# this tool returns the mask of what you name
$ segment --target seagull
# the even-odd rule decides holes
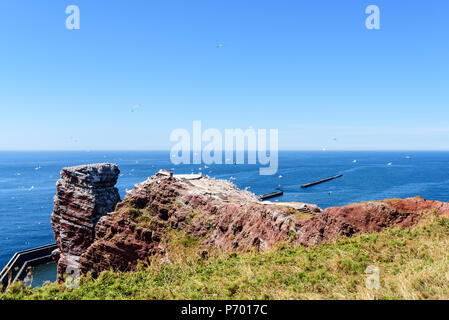
[[[390,162],[386,165],[391,166],[392,166],[392,164],[394,163]]]
[[[23,175],[19,172],[20,173],[16,173],[16,176],[20,176]]]
[[[79,141],[78,139],[73,137],[72,135],[69,139],[73,142],[76,143],[80,142]]]
[[[224,47],[224,44],[221,44],[221,43],[217,45],[216,48],[219,49]]]
[[[357,163],[357,160],[353,160],[353,163]]]
[[[141,107],[141,106],[142,105],[138,104],[133,106],[132,105],[131,112],[135,112],[137,109]]]
[[[284,177],[281,175],[279,175],[279,179],[282,179]]]
[[[40,170],[41,168],[39,164],[38,167],[35,168],[36,171]]]
[[[32,185],[30,189],[29,187],[29,191],[33,191],[35,187],[33,186]]]
[[[337,138],[335,137],[331,139],[334,141],[337,141]]]

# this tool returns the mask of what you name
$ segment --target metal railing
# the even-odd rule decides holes
[[[52,260],[51,254],[53,250],[57,249],[57,244],[51,244],[49,245],[43,246],[22,251],[15,253],[8,263],[2,270],[0,273],[0,282],[2,290],[6,290],[8,286],[18,280],[22,280],[26,277],[27,273],[29,267],[33,267],[53,261]]]

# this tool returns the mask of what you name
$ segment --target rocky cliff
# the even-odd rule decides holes
[[[313,245],[340,235],[348,236],[366,232],[375,232],[395,226],[406,228],[415,225],[428,215],[449,215],[449,204],[416,198],[367,202],[323,211],[315,205],[300,203],[282,203],[262,202],[252,193],[237,189],[231,182],[193,175],[177,176],[162,172],[135,186],[116,207],[113,213],[104,215],[112,210],[118,197],[113,188],[118,170],[111,166],[107,171],[115,178],[108,180],[105,197],[88,197],[76,190],[81,186],[78,178],[71,180],[75,172],[84,171],[80,168],[64,169],[55,202],[55,212],[53,216],[53,226],[61,254],[59,271],[71,263],[79,265],[82,272],[92,271],[94,275],[109,269],[127,271],[135,269],[139,261],[147,261],[155,255],[170,263],[170,238],[174,232],[181,233],[188,238],[197,240],[203,255],[207,255],[209,250],[253,250],[264,251],[284,240],[296,245]],[[89,192],[94,192],[95,188],[88,188]],[[93,199],[96,204],[89,204]]]
[[[95,226],[100,218],[110,212],[114,211],[116,204],[121,200],[117,188],[114,188],[120,171],[116,165],[108,164],[97,164],[93,165],[65,168],[61,172],[61,177],[57,184],[57,193],[54,199],[54,209],[51,220],[58,248],[53,254],[54,260],[58,261],[58,273],[61,277],[66,272],[72,272],[79,267],[79,258],[92,243],[95,237]]]

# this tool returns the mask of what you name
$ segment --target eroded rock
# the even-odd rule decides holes
[[[233,184],[227,181],[189,175],[173,176],[161,173],[136,186],[132,191],[128,192],[125,198],[117,207],[114,213],[102,218],[96,226],[95,240],[80,258],[80,265],[83,272],[92,271],[95,275],[104,270],[113,269],[124,271],[133,270],[139,261],[145,261],[156,253],[170,262],[170,251],[169,232],[175,230],[183,232],[190,237],[200,240],[200,245],[203,249],[214,248],[225,250],[245,250],[253,248],[263,252],[274,244],[288,238],[296,220],[310,218],[322,211],[317,206],[299,203],[288,203],[280,204],[268,202],[260,202],[257,196],[249,192],[240,190]]]
[[[116,207],[114,212],[110,213],[118,200],[118,194],[113,186],[118,174],[118,168],[104,169],[105,176],[92,179],[85,177],[85,170],[75,169],[63,170],[55,202],[55,211],[52,219],[60,252],[60,271],[67,266],[78,265],[83,273],[91,271],[94,276],[105,270],[131,271],[136,269],[139,262],[149,262],[154,257],[159,257],[164,263],[172,263],[171,255],[172,249],[171,234],[178,233],[190,239],[198,240],[198,258],[206,259],[212,250],[237,251],[254,250],[262,252],[268,250],[281,241],[286,241],[297,246],[314,245],[337,236],[348,236],[368,232],[379,232],[386,228],[397,227],[407,228],[415,225],[425,217],[433,215],[449,215],[449,204],[436,201],[428,201],[418,197],[406,199],[375,201],[325,209],[324,213],[318,206],[304,203],[293,203],[261,202],[256,195],[239,189],[230,182],[202,176],[184,175],[178,176],[162,172],[135,186]]]
[[[114,187],[120,172],[116,165],[104,163],[106,164],[100,164],[72,167],[62,169],[61,176],[56,185],[57,193],[54,199],[54,209],[51,220],[52,227],[54,231],[56,241],[58,246],[58,250],[52,254],[53,258],[58,264],[58,275],[60,280],[67,269],[76,270],[79,265],[79,258],[91,244],[95,237],[95,227],[99,219],[108,213],[114,211],[116,205],[120,200],[118,189]]]

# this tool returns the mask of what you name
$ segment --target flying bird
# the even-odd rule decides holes
[[[131,112],[134,112],[142,106],[140,104],[136,104],[138,105],[134,105],[131,109]]]

